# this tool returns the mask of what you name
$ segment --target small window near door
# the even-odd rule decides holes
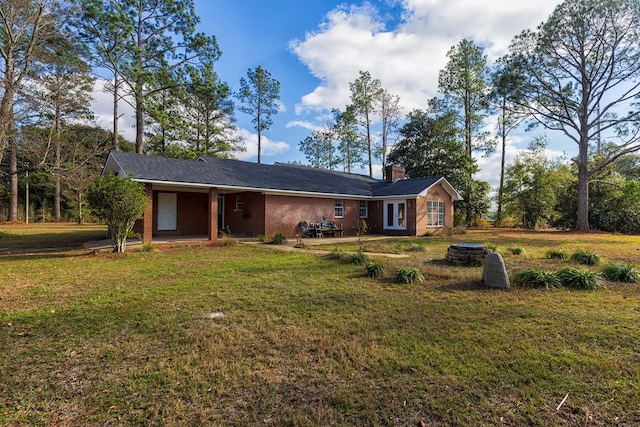
[[[360,202],[359,212],[360,214],[360,218],[368,218],[368,201],[363,200],[361,201]]]
[[[444,201],[427,201],[427,226],[445,226],[445,205]]]
[[[334,211],[335,218],[343,218],[344,216],[344,199],[335,199],[335,207]]]
[[[238,195],[235,199],[235,207],[234,211],[242,211],[243,209],[243,200],[242,196]]]

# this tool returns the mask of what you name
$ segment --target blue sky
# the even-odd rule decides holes
[[[273,118],[273,126],[263,133],[262,163],[297,160],[306,163],[298,148],[298,143],[326,121],[331,108],[343,108],[349,101],[349,83],[356,79],[360,70],[367,70],[392,93],[399,95],[404,112],[425,107],[429,98],[437,95],[437,75],[447,62],[446,52],[465,37],[484,47],[490,63],[505,53],[513,36],[525,29],[533,29],[550,15],[559,0],[517,0],[503,1],[457,0],[394,0],[345,2],[321,0],[195,0],[196,13],[202,18],[198,30],[216,36],[223,54],[215,67],[221,79],[237,91],[240,78],[246,76],[247,69],[262,66],[281,82],[282,111]],[[247,152],[235,154],[239,159],[253,161],[257,159],[257,137],[246,114],[236,111],[238,133],[246,138]],[[495,185],[499,168],[499,154],[486,158],[478,158],[480,169],[477,177]],[[507,159],[513,159],[519,150],[525,149],[533,134],[514,137],[507,149]],[[105,105],[106,114],[96,111],[98,118],[103,117],[103,126],[110,128],[109,101],[96,100],[96,110]],[[123,117],[120,123],[124,133],[133,140],[132,118]],[[573,149],[571,143],[554,145],[555,155]],[[492,123],[487,123],[488,130],[493,131]],[[374,173],[380,174],[379,164]]]

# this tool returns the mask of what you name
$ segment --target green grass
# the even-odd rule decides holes
[[[12,250],[13,251],[24,249],[36,248],[40,249],[47,248],[56,248],[77,247],[90,240],[100,240],[106,238],[106,226],[99,224],[88,224],[80,225],[72,223],[25,224],[19,223],[4,224],[0,223],[0,253]]]
[[[246,245],[224,247],[158,248],[152,252],[104,253],[93,255],[83,250],[0,257],[0,425],[331,425],[453,425],[634,425],[640,423],[640,327],[638,323],[639,285],[616,283],[599,292],[517,289],[506,292],[483,289],[479,282],[483,268],[446,266],[440,262],[450,241],[486,242],[489,235],[473,230],[464,236],[428,238],[426,250],[402,259],[375,258],[390,272],[401,266],[418,267],[427,278],[421,283],[396,285],[391,278],[371,279],[362,273],[363,267],[300,251],[285,253],[273,247]],[[499,232],[489,237],[499,246],[526,245],[528,257],[505,256],[510,271],[539,265],[550,270],[566,263],[544,258],[545,250],[558,245],[571,254],[579,246],[592,248],[607,258],[637,264],[640,255],[622,248],[639,245],[639,237],[598,234]],[[555,409],[566,394],[570,394],[560,410]]]

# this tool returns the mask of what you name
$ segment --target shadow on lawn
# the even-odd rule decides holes
[[[6,254],[0,253],[0,261],[20,261],[28,259],[31,260],[50,260],[83,257],[90,257],[95,256],[94,251],[80,250],[76,248],[71,248],[65,249],[57,248],[56,250],[50,252],[39,250],[36,252],[31,251],[19,252],[14,252]]]

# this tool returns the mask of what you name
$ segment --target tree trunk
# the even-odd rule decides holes
[[[10,180],[9,191],[8,222],[14,222],[18,221],[18,178],[17,155],[17,145],[15,139],[15,126],[10,122],[9,127],[10,130],[8,134],[9,140],[9,176]],[[13,114],[11,114],[11,120],[13,120]]]
[[[464,97],[465,143],[468,157],[472,160],[472,131],[471,116],[470,95],[469,91],[466,91]],[[469,228],[472,226],[472,212],[471,203],[468,201],[466,211],[466,227]],[[471,198],[472,196],[473,179],[471,171],[469,171],[467,176],[469,188],[469,192],[467,193],[467,197]]]
[[[259,128],[258,131],[258,148],[257,163],[260,164],[261,162],[261,132]]]
[[[119,104],[118,106],[119,86],[120,84],[118,78],[117,72],[114,72],[114,88],[113,111],[113,148],[116,152],[120,150],[119,135]]]
[[[136,64],[138,68],[138,74],[135,81],[136,85],[135,92],[136,118],[136,153],[143,154],[144,150],[144,114],[144,87],[145,81],[142,75],[143,69],[143,62],[142,49],[144,44],[142,38],[143,19],[142,14],[142,6],[143,2],[140,1],[138,13],[137,38],[137,42],[138,52],[136,56]]]
[[[56,132],[55,137],[56,138],[55,142],[54,163],[53,167],[54,185],[54,217],[55,221],[59,221],[61,218],[61,179],[60,175],[61,167],[61,153],[62,149],[61,134],[61,128],[60,97],[58,93],[57,97],[56,108],[56,112],[54,120],[54,124]]]
[[[372,145],[371,138],[370,121],[368,111],[366,115],[367,133],[367,140],[368,156],[369,172],[369,176],[373,178],[372,167]]]
[[[6,146],[8,147],[10,143],[11,135],[10,135],[13,124],[14,117],[13,114],[13,99],[15,95],[15,87],[8,82],[3,85],[4,93],[0,105],[0,163],[2,162],[4,153],[5,141],[7,141]],[[5,80],[11,78],[9,72],[11,71],[5,71]]]
[[[258,104],[256,110],[256,121],[258,136],[258,148],[257,163],[260,164],[261,162],[261,132],[262,128],[261,113],[261,103],[258,99]]]
[[[144,134],[144,121],[143,112],[144,96],[141,82],[138,86],[135,93],[136,105],[136,153],[143,154],[144,150],[143,142]]]
[[[84,222],[82,212],[82,194],[83,193],[79,192],[78,201],[78,224],[83,224]]]
[[[500,126],[500,130],[502,142],[501,165],[500,180],[499,185],[496,216],[494,226],[498,226],[501,225],[502,219],[503,197],[504,183],[505,163],[506,139],[507,135],[506,128],[506,120],[505,116],[506,108],[505,101],[503,98],[502,109],[502,116]]]
[[[583,231],[590,231],[589,222],[589,213],[588,209],[589,193],[589,179],[586,149],[581,147],[580,150],[578,168],[578,176],[577,201],[578,205],[577,210],[577,215],[576,230]]]

